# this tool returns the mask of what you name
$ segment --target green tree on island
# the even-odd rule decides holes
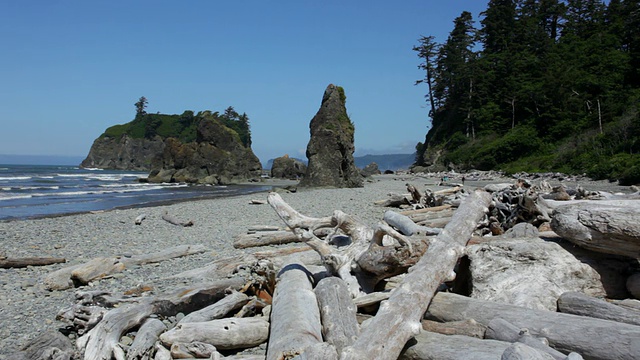
[[[146,98],[146,97],[143,96],[139,98],[139,100],[134,105],[136,108],[136,117],[140,116],[141,115],[145,115],[148,102]]]

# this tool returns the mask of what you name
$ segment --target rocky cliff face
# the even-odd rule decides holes
[[[165,142],[161,137],[157,136],[151,139],[141,138],[132,138],[125,134],[118,138],[108,137],[100,137],[95,140],[88,155],[81,163],[81,167],[122,170],[149,171],[154,158],[163,153],[165,146]]]
[[[306,174],[299,185],[310,187],[363,187],[363,179],[355,165],[353,156],[354,150],[354,126],[347,115],[346,106],[346,97],[344,91],[341,87],[330,84],[325,91],[320,109],[311,121],[310,126],[311,137],[307,147],[306,155],[309,161]]]
[[[215,120],[201,120],[197,128],[197,138],[195,142],[183,143],[173,138],[165,139],[165,147],[161,154],[152,164],[152,169],[147,179],[151,182],[178,182],[220,184],[226,184],[254,178],[259,178],[262,170],[260,162],[249,147],[244,147],[236,133]]]
[[[284,156],[274,159],[271,169],[271,177],[273,178],[296,179],[304,176],[307,170],[307,166],[301,161],[290,157],[288,155],[284,155]]]

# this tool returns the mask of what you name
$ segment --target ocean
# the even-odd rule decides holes
[[[145,206],[190,199],[207,198],[237,195],[270,190],[271,186],[257,185],[232,185],[226,186],[192,185],[180,183],[168,183],[156,184],[142,183],[137,180],[146,177],[147,173],[139,172],[90,169],[82,169],[76,166],[26,165],[0,165],[0,220],[24,219],[112,209],[124,207]]]

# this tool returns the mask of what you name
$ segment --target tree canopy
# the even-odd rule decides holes
[[[640,100],[640,0],[611,0],[607,3],[600,0],[490,0],[479,22],[475,22],[470,13],[465,11],[453,21],[453,29],[445,42],[438,45],[432,36],[422,36],[414,48],[422,62],[418,66],[425,71],[425,77],[417,81],[428,85],[426,97],[430,106],[431,125],[424,144],[418,143],[416,165],[429,165],[434,153],[442,153],[438,160],[442,165],[470,169],[501,169],[509,172],[524,171],[561,171],[571,173],[586,173],[596,178],[618,179],[625,183],[640,182],[640,117],[638,107]]]

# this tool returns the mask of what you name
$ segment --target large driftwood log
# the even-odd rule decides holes
[[[205,252],[206,248],[202,245],[181,245],[158,252],[128,257],[95,258],[86,263],[67,267],[56,271],[47,275],[44,280],[44,284],[48,290],[63,290],[73,287],[74,283],[87,284],[91,281],[109,276],[122,271],[128,267],[163,261],[174,258]]]
[[[179,312],[187,313],[219,300],[224,297],[226,289],[230,288],[238,290],[245,284],[245,279],[241,277],[220,280],[210,284],[205,284],[198,287],[183,289],[170,296],[159,298],[142,298],[139,303],[131,303],[123,305],[107,312],[99,323],[85,335],[78,339],[79,348],[84,348],[84,360],[111,360],[114,348],[118,343],[122,334],[126,331],[140,324],[152,314],[165,315],[173,315]]]
[[[266,360],[278,360],[303,353],[306,348],[315,344],[322,343],[322,334],[320,316],[318,305],[310,280],[311,274],[302,266],[298,264],[290,264],[281,269],[272,302],[270,334]]]
[[[437,333],[445,335],[462,335],[481,339],[485,337],[486,326],[478,323],[472,319],[442,323],[429,320],[422,320],[422,326],[423,330]]]
[[[405,349],[398,358],[401,360],[461,360],[465,359],[482,360],[499,360],[506,349],[512,344],[495,340],[486,340],[459,335],[445,335],[424,331],[422,331],[408,342]]]
[[[167,329],[165,324],[157,318],[148,318],[142,325],[138,331],[135,338],[128,351],[126,356],[127,360],[135,360],[140,359],[144,356],[150,358],[154,345],[158,341],[159,335]]]
[[[590,201],[583,204],[561,206],[555,209],[551,225],[552,230],[561,236],[577,245],[593,251],[626,256],[633,258],[640,258],[640,223],[637,216],[640,212],[640,201],[626,201],[623,207],[612,205],[601,204],[597,201]]]
[[[406,195],[398,194],[389,194],[389,198],[384,200],[379,200],[374,202],[375,205],[385,207],[400,207],[406,205],[410,205],[410,202],[411,203],[409,199]]]
[[[23,268],[29,266],[42,266],[54,264],[59,263],[64,263],[67,261],[63,258],[41,257],[31,257],[27,258],[0,258],[0,268]]]
[[[342,280],[336,277],[328,277],[320,281],[314,290],[318,303],[321,317],[322,331],[325,341],[334,346],[337,352],[340,353],[344,347],[351,345],[355,340],[359,334],[359,326],[356,317],[357,308],[350,296],[346,285]]]
[[[640,359],[640,327],[611,321],[541,310],[533,310],[506,304],[473,299],[450,293],[438,293],[432,301],[429,307],[428,316],[441,321],[454,321],[472,318],[485,325],[498,316],[519,328],[527,328],[533,336],[546,337],[551,347],[563,353],[575,352],[581,354],[585,359],[618,360]]]
[[[501,360],[554,360],[554,357],[522,343],[512,343],[504,352],[501,357]],[[566,357],[561,358],[565,359]]]
[[[546,339],[539,339],[531,335],[527,329],[519,329],[505,320],[500,318],[495,318],[489,322],[485,335],[486,338],[514,343],[518,342],[526,345],[537,350],[537,351],[549,354],[553,359],[562,360],[566,358],[566,355],[552,348],[546,343]]]
[[[246,318],[229,318],[219,319],[203,322],[185,323],[181,323],[172,329],[160,335],[160,339],[164,345],[170,346],[176,343],[182,343],[201,342],[213,345],[218,349],[224,350],[239,349],[254,347],[266,341],[269,335],[269,322],[263,318],[259,317],[250,317]]]
[[[640,311],[635,311],[619,306],[610,303],[604,300],[588,296],[584,294],[576,292],[566,292],[561,295],[557,302],[559,311],[565,313],[615,321],[636,325],[640,325]]]
[[[418,235],[435,235],[440,233],[441,229],[417,225],[413,220],[406,216],[390,210],[389,210],[384,213],[383,219],[390,225],[398,229],[402,234],[407,236]]]
[[[252,247],[287,244],[302,241],[295,234],[290,231],[261,231],[248,234],[242,234],[235,237],[233,244],[234,248],[241,249]],[[314,232],[314,234],[319,237],[325,237],[329,232],[325,229],[320,229]]]
[[[458,260],[462,255],[466,243],[479,222],[486,212],[491,199],[490,195],[483,191],[477,191],[465,199],[451,221],[435,239],[427,251],[413,268],[404,278],[400,286],[393,291],[390,298],[382,303],[377,314],[366,327],[361,330],[361,334],[353,346],[346,348],[342,353],[341,359],[396,359],[400,353],[405,343],[421,329],[420,321],[433,296],[437,289],[443,282],[453,280],[455,276],[453,270]]]

